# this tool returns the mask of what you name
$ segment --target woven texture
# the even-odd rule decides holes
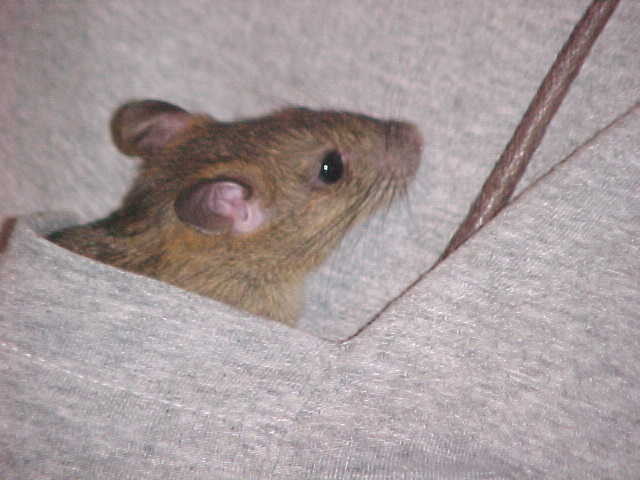
[[[398,479],[453,478],[636,478],[640,467],[640,242],[640,108],[632,108],[640,99],[640,4],[622,0],[554,121],[515,202],[352,341],[342,342],[437,258],[510,135],[542,77],[588,2],[519,1],[329,2],[320,9],[317,2],[153,2],[4,2],[0,10],[0,169],[0,215],[19,218],[0,261],[0,476],[4,479],[130,478],[217,479],[255,478]],[[298,330],[247,315],[219,303],[73,255],[41,238],[47,231],[105,215],[116,206],[135,174],[135,162],[117,154],[108,137],[108,116],[124,99],[156,97],[225,119],[256,115],[287,104],[340,108],[412,120],[423,130],[428,145],[411,199],[353,232],[341,249],[310,282],[308,308]]]

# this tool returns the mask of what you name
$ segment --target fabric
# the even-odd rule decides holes
[[[514,204],[355,337],[344,341],[431,264],[462,217],[550,63],[588,2],[463,1],[403,2],[331,2],[319,10],[316,2],[154,2],[125,2],[3,3],[0,25],[2,91],[0,98],[1,211],[5,218],[19,216],[0,262],[0,477],[10,479],[49,478],[373,478],[636,478],[640,467],[640,216],[640,111],[639,4],[622,1],[553,123]],[[308,309],[299,329],[291,329],[147,278],[116,270],[58,248],[41,236],[54,229],[104,215],[114,208],[132,179],[136,163],[117,155],[108,138],[108,115],[123,100],[143,97],[160,98],[226,118],[252,116],[289,103],[342,108],[414,120],[424,132],[428,148],[410,201],[360,229],[310,282]]]

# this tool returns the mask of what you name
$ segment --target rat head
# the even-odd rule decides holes
[[[138,156],[144,160],[142,174],[126,200],[124,210],[134,216],[129,224],[131,232],[151,229],[152,224],[162,226],[154,235],[164,235],[174,246],[200,253],[211,249],[211,245],[223,246],[225,255],[249,259],[254,263],[296,270],[307,270],[318,264],[341,239],[349,227],[378,208],[389,204],[398,192],[403,193],[419,166],[423,140],[417,129],[409,123],[380,120],[352,113],[289,108],[262,118],[225,123],[204,115],[193,114],[165,102],[147,100],[125,104],[117,111],[111,124],[114,142],[123,153]]]

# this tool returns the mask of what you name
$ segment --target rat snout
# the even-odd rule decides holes
[[[385,123],[385,142],[384,167],[391,169],[393,175],[399,178],[406,179],[412,178],[415,174],[419,166],[422,155],[424,141],[421,133],[417,127],[412,123],[397,121],[389,121]]]

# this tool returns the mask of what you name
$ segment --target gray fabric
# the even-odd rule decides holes
[[[102,266],[66,252],[35,236],[27,220],[19,225],[3,266],[3,365],[8,366],[3,385],[4,478],[67,478],[78,473],[91,478],[598,478],[634,478],[640,468],[640,381],[639,272],[640,144],[637,140],[640,107],[526,195],[357,338],[340,346],[268,321],[243,319],[222,306],[155,281]],[[52,216],[31,219],[36,232],[60,225]]]
[[[640,110],[620,116],[640,99],[640,4],[623,0],[558,116],[526,180],[529,188],[512,206],[357,337],[343,344],[325,340],[346,338],[433,261],[466,208],[562,42],[588,2],[464,1],[420,2],[331,2],[321,8],[310,2],[187,2],[85,2],[2,3],[0,18],[1,92],[0,96],[1,213],[6,216],[69,208],[75,215],[43,214],[20,218],[0,265],[0,478],[57,478],[636,478],[640,468],[640,243]],[[49,230],[103,215],[115,206],[133,176],[135,164],[115,154],[105,130],[110,111],[121,100],[140,96],[161,98],[230,118],[256,114],[287,103],[346,108],[412,119],[424,130],[428,145],[412,201],[355,233],[310,285],[311,302],[299,331],[246,315],[219,303],[73,255],[39,237]],[[537,177],[603,128],[601,132],[552,173],[536,183]]]

